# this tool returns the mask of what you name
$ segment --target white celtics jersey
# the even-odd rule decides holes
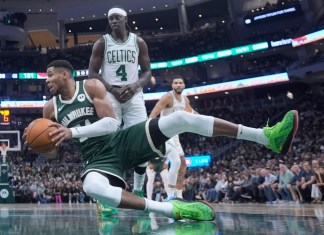
[[[136,82],[139,78],[138,71],[138,59],[139,51],[137,43],[137,37],[134,33],[129,33],[128,39],[123,43],[118,43],[112,38],[110,34],[102,35],[105,41],[105,45],[104,58],[103,63],[101,67],[101,74],[102,76],[108,84],[113,85],[122,86]]]
[[[174,112],[179,111],[185,111],[186,107],[185,95],[181,95],[181,100],[179,101],[175,96],[173,91],[168,92],[172,95],[173,99],[173,105],[171,107],[167,107],[162,110],[161,112],[161,116],[166,116]]]

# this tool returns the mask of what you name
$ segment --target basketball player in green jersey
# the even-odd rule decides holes
[[[130,32],[130,28],[127,23],[127,14],[125,10],[115,6],[108,11],[108,33],[95,42],[90,59],[89,68],[89,78],[97,78],[104,83],[116,115],[116,118],[120,126],[123,122],[123,128],[129,127],[143,121],[147,120],[147,113],[143,97],[142,87],[145,86],[151,77],[150,60],[147,46],[143,39]],[[142,190],[144,182],[147,163],[134,167],[134,185],[133,189],[135,194],[143,196]],[[98,204],[98,214],[103,211],[103,215],[115,212],[103,204]],[[138,65],[140,65],[141,71],[140,76],[138,70]],[[101,76],[98,74],[101,68]]]
[[[158,202],[139,197],[125,190],[126,184],[123,178],[125,172],[135,166],[165,155],[165,142],[173,136],[186,132],[190,132],[210,137],[215,136],[225,136],[252,141],[261,144],[277,153],[285,154],[289,151],[293,139],[298,127],[298,112],[294,110],[287,112],[282,121],[271,127],[266,126],[262,129],[257,129],[235,124],[221,119],[203,115],[198,115],[182,111],[175,112],[159,119],[151,119],[122,130],[118,130],[118,125],[111,104],[104,86],[98,79],[88,79],[84,81],[75,81],[72,76],[73,66],[66,60],[57,60],[50,63],[47,67],[47,76],[46,83],[51,93],[54,97],[45,104],[43,110],[43,117],[56,121],[48,126],[54,126],[58,129],[48,134],[57,147],[66,139],[72,139],[75,146],[79,147],[84,165],[84,171],[82,175],[83,189],[86,194],[113,207],[142,210],[143,211],[160,213],[175,220],[186,219],[202,221],[210,221],[215,219],[215,212],[211,206],[203,202],[188,202],[175,199],[168,202]],[[46,158],[56,156],[56,151],[54,150],[50,153],[45,154]],[[25,132],[22,138],[26,138]]]

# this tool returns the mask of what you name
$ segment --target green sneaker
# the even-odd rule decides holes
[[[173,206],[173,216],[175,220],[187,219],[191,220],[206,221],[211,221],[215,219],[215,213],[213,208],[208,204],[202,201],[196,202],[188,202],[182,199],[176,198],[170,201],[170,202]]]
[[[263,128],[264,133],[269,139],[269,145],[265,146],[267,148],[277,153],[286,154],[289,150],[291,146],[292,142],[293,139],[297,131],[299,118],[298,117],[298,112],[295,110],[290,110],[290,111],[286,113],[283,119],[275,125],[271,127],[267,126]]]
[[[144,197],[144,192],[140,190],[134,190],[133,193],[135,195],[142,198]]]
[[[97,218],[101,218],[108,217],[113,215],[118,214],[118,210],[117,209],[110,206],[102,202],[98,201],[97,202]]]

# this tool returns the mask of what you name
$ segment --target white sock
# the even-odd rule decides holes
[[[143,190],[143,186],[145,178],[145,173],[143,174],[139,174],[134,171],[134,186],[133,190],[141,191]]]
[[[145,211],[152,212],[160,213],[168,217],[174,218],[173,217],[173,212],[172,214],[173,206],[171,203],[167,202],[160,202],[149,200],[145,198],[144,197],[146,204]]]
[[[183,198],[182,194],[182,190],[176,189],[176,197],[179,198]]]
[[[264,145],[268,145],[269,143],[269,139],[264,134],[263,129],[252,128],[244,126],[240,124],[239,123],[238,128],[237,139],[249,140],[250,141],[258,143]]]

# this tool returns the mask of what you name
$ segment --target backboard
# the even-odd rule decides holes
[[[5,131],[0,131],[0,144],[4,143],[5,144],[9,147],[7,151],[21,151],[21,144],[20,135],[20,131],[16,130],[9,130]]]

